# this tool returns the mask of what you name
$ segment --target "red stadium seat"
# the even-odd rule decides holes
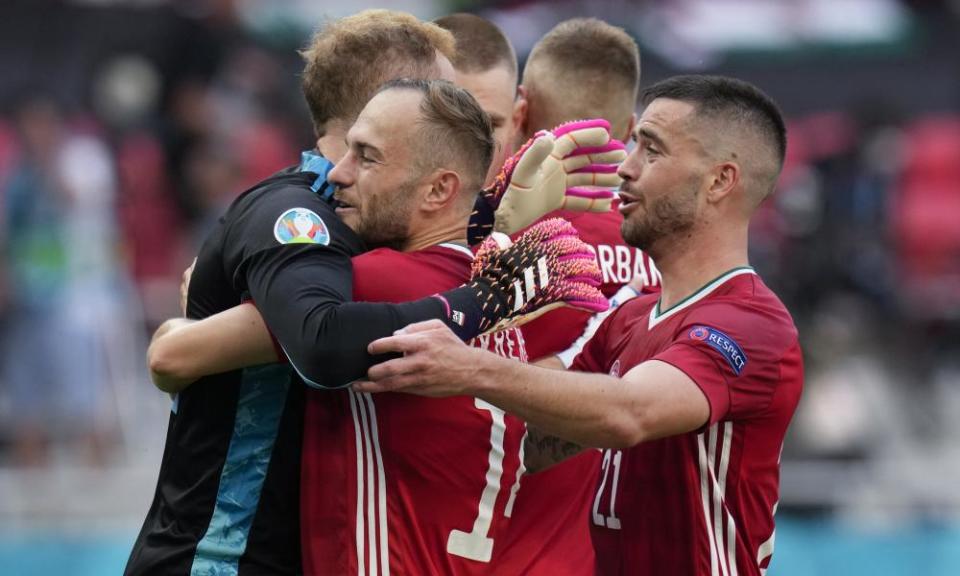
[[[906,308],[930,318],[951,318],[960,314],[960,116],[925,118],[908,127],[904,139],[905,158],[901,179],[894,191],[891,208],[891,229],[899,266]]]

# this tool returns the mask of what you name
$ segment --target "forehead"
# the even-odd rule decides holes
[[[512,110],[516,89],[514,77],[506,66],[496,66],[488,70],[470,73],[456,72],[456,84],[471,93],[483,110],[489,113],[495,113],[508,118]]]
[[[380,148],[396,138],[404,138],[412,134],[417,129],[415,120],[419,115],[419,107],[423,96],[419,91],[403,89],[392,89],[377,94],[368,103],[361,112],[357,120],[349,132],[349,139],[362,139]]]
[[[693,114],[695,109],[692,104],[677,100],[662,98],[657,98],[648,104],[637,124],[637,130],[646,129],[662,137],[679,136],[688,132],[688,122]]]

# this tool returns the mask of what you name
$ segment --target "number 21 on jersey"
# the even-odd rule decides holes
[[[616,502],[618,491],[623,454],[622,450],[605,449],[603,453],[603,457],[601,465],[602,477],[592,508],[592,520],[595,525],[616,530],[621,529],[621,522],[616,513]],[[600,510],[604,493],[609,488],[610,495],[606,499],[609,503],[608,509]]]

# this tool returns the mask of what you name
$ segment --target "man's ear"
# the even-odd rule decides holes
[[[631,141],[631,138],[636,127],[637,122],[638,118],[636,113],[634,111],[629,119],[626,131],[620,138],[622,142],[626,143]],[[616,135],[613,137],[617,137]]]
[[[708,202],[715,203],[719,202],[728,197],[739,184],[741,176],[741,169],[738,163],[734,162],[724,162],[715,165],[708,176],[710,180],[707,192],[707,198]]]
[[[428,182],[429,188],[423,198],[421,204],[423,210],[431,212],[437,211],[442,209],[457,198],[461,189],[462,183],[458,173],[448,170],[437,170],[432,176]]]
[[[526,140],[525,136],[527,133],[529,119],[528,112],[529,103],[527,97],[527,88],[520,84],[517,88],[517,93],[514,104],[512,118],[515,130],[515,135],[514,140],[517,141],[521,139]],[[515,149],[519,147],[515,145]],[[521,140],[520,144],[524,143]]]

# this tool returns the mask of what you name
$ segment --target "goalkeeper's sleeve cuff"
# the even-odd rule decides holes
[[[461,340],[467,341],[488,330],[504,318],[508,316],[507,303],[497,296],[495,291],[491,289],[481,280],[475,280],[469,284],[433,296],[445,306],[446,316],[445,323]]]
[[[466,342],[476,336],[479,332],[478,327],[480,322],[476,321],[467,322],[469,317],[478,315],[470,314],[462,310],[462,304],[458,302],[457,306],[451,304],[450,300],[453,299],[457,302],[457,298],[448,292],[443,294],[437,294],[432,297],[438,301],[443,305],[445,315],[443,320],[450,329],[462,340]],[[470,302],[466,300],[463,304],[469,306]]]

